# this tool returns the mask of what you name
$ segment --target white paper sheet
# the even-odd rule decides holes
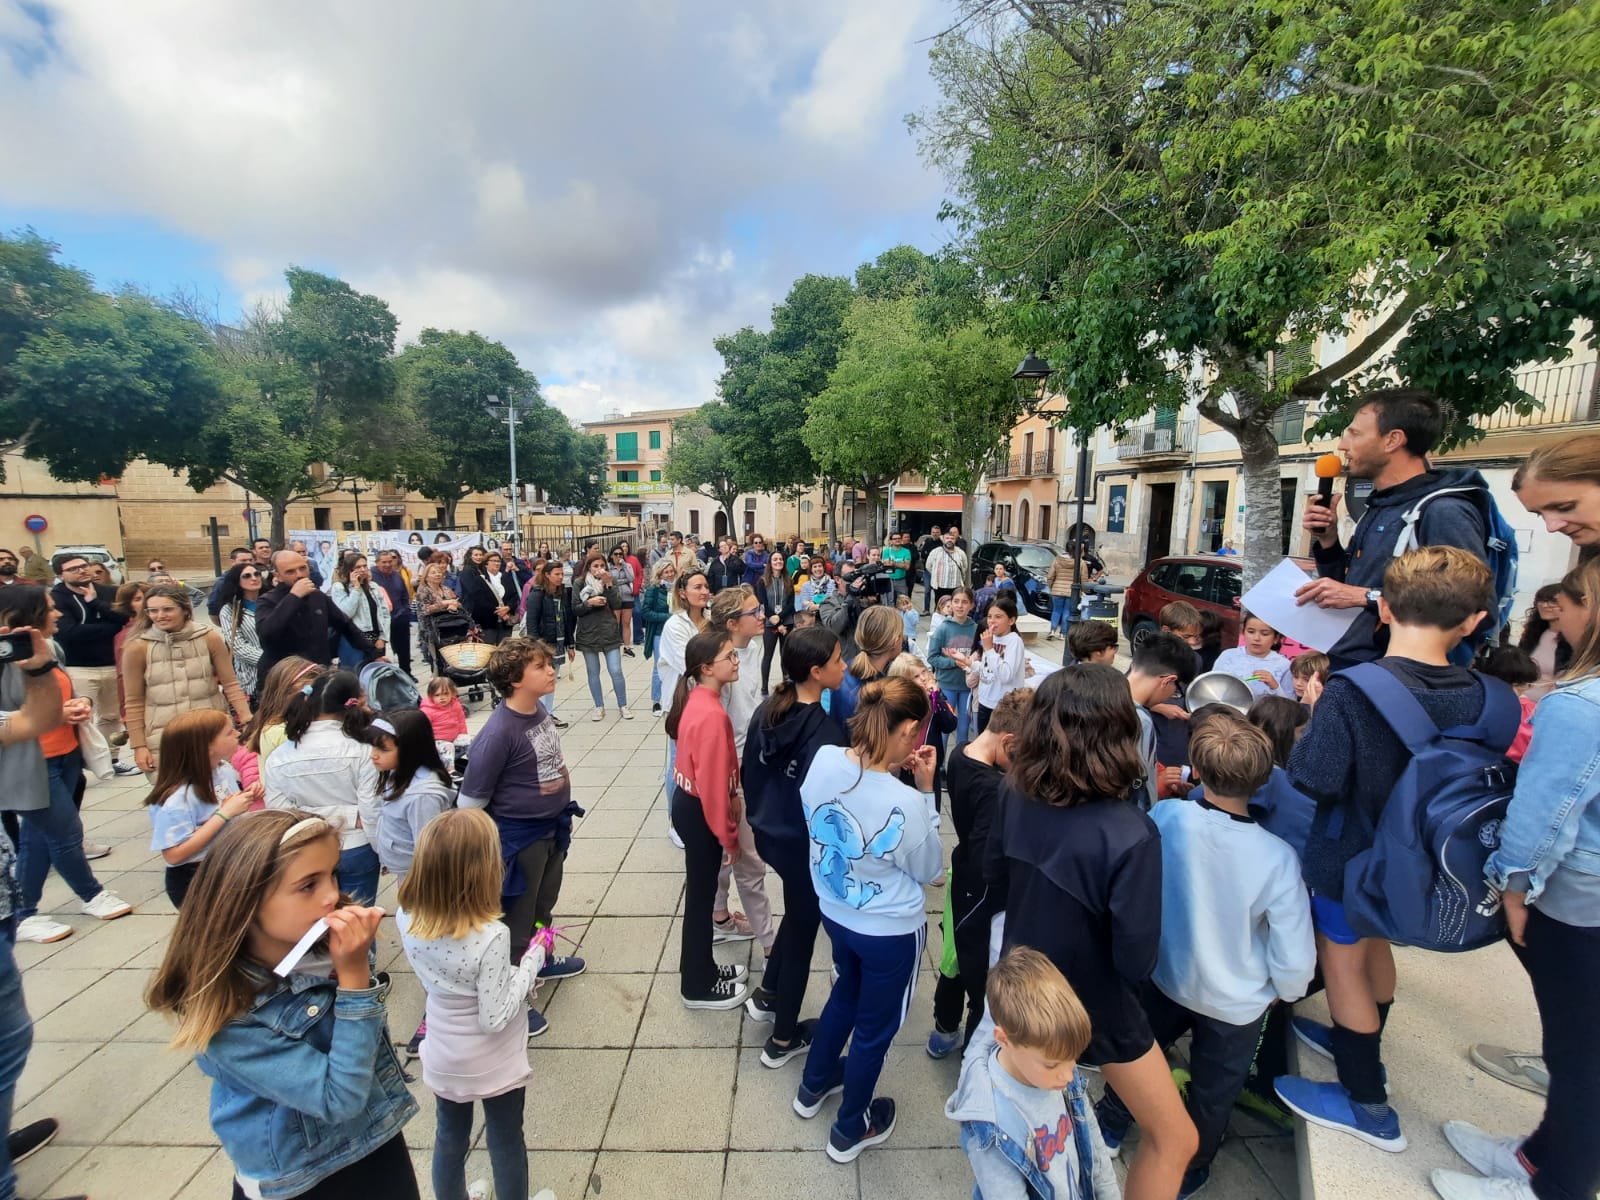
[[[1241,598],[1241,607],[1264,620],[1280,633],[1314,649],[1325,652],[1339,640],[1362,610],[1358,608],[1325,609],[1309,603],[1302,605],[1296,603],[1295,592],[1314,578],[1286,557]]]
[[[274,974],[280,977],[287,977],[317,941],[329,933],[329,927],[325,919],[318,919],[307,931],[293,948],[274,968]]]

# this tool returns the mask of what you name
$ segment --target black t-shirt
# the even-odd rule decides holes
[[[981,875],[985,844],[993,825],[1004,773],[999,767],[980,761],[967,753],[968,743],[961,743],[951,751],[945,773],[950,795],[951,816],[959,841],[951,856],[952,870],[958,883],[970,881],[969,886],[982,885]]]

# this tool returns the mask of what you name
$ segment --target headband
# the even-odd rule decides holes
[[[369,728],[392,737],[398,737],[396,728],[388,721],[382,718],[378,718],[373,720],[370,724]]]
[[[324,826],[332,828],[324,818],[317,816],[309,816],[302,819],[287,829],[280,839],[280,847],[286,844],[300,833],[315,826]]]
[[[295,674],[290,683],[297,682],[308,674],[322,669],[315,663],[308,663],[308,665]]]

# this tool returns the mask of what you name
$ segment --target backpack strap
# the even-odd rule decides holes
[[[1396,540],[1392,556],[1397,558],[1418,546],[1418,533],[1424,510],[1432,500],[1444,496],[1455,495],[1472,503],[1485,523],[1486,547],[1498,551],[1504,549],[1504,544],[1493,545],[1496,539],[1484,489],[1474,484],[1436,489],[1421,496],[1412,507],[1403,514],[1403,527],[1400,535]]]
[[[1504,681],[1479,674],[1485,695],[1484,709],[1476,723],[1444,731],[1446,736],[1475,742],[1501,753],[1508,749],[1520,729],[1522,717],[1521,705],[1514,689]]]
[[[1338,673],[1350,681],[1368,700],[1413,755],[1417,755],[1441,734],[1438,726],[1416,698],[1393,674],[1374,661],[1354,665]]]

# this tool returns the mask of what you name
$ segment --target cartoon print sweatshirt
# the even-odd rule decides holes
[[[678,727],[674,773],[674,784],[700,800],[707,825],[725,849],[731,850],[738,844],[737,817],[733,804],[739,781],[739,759],[736,751],[732,724],[716,692],[706,687],[696,686],[690,690]]]

